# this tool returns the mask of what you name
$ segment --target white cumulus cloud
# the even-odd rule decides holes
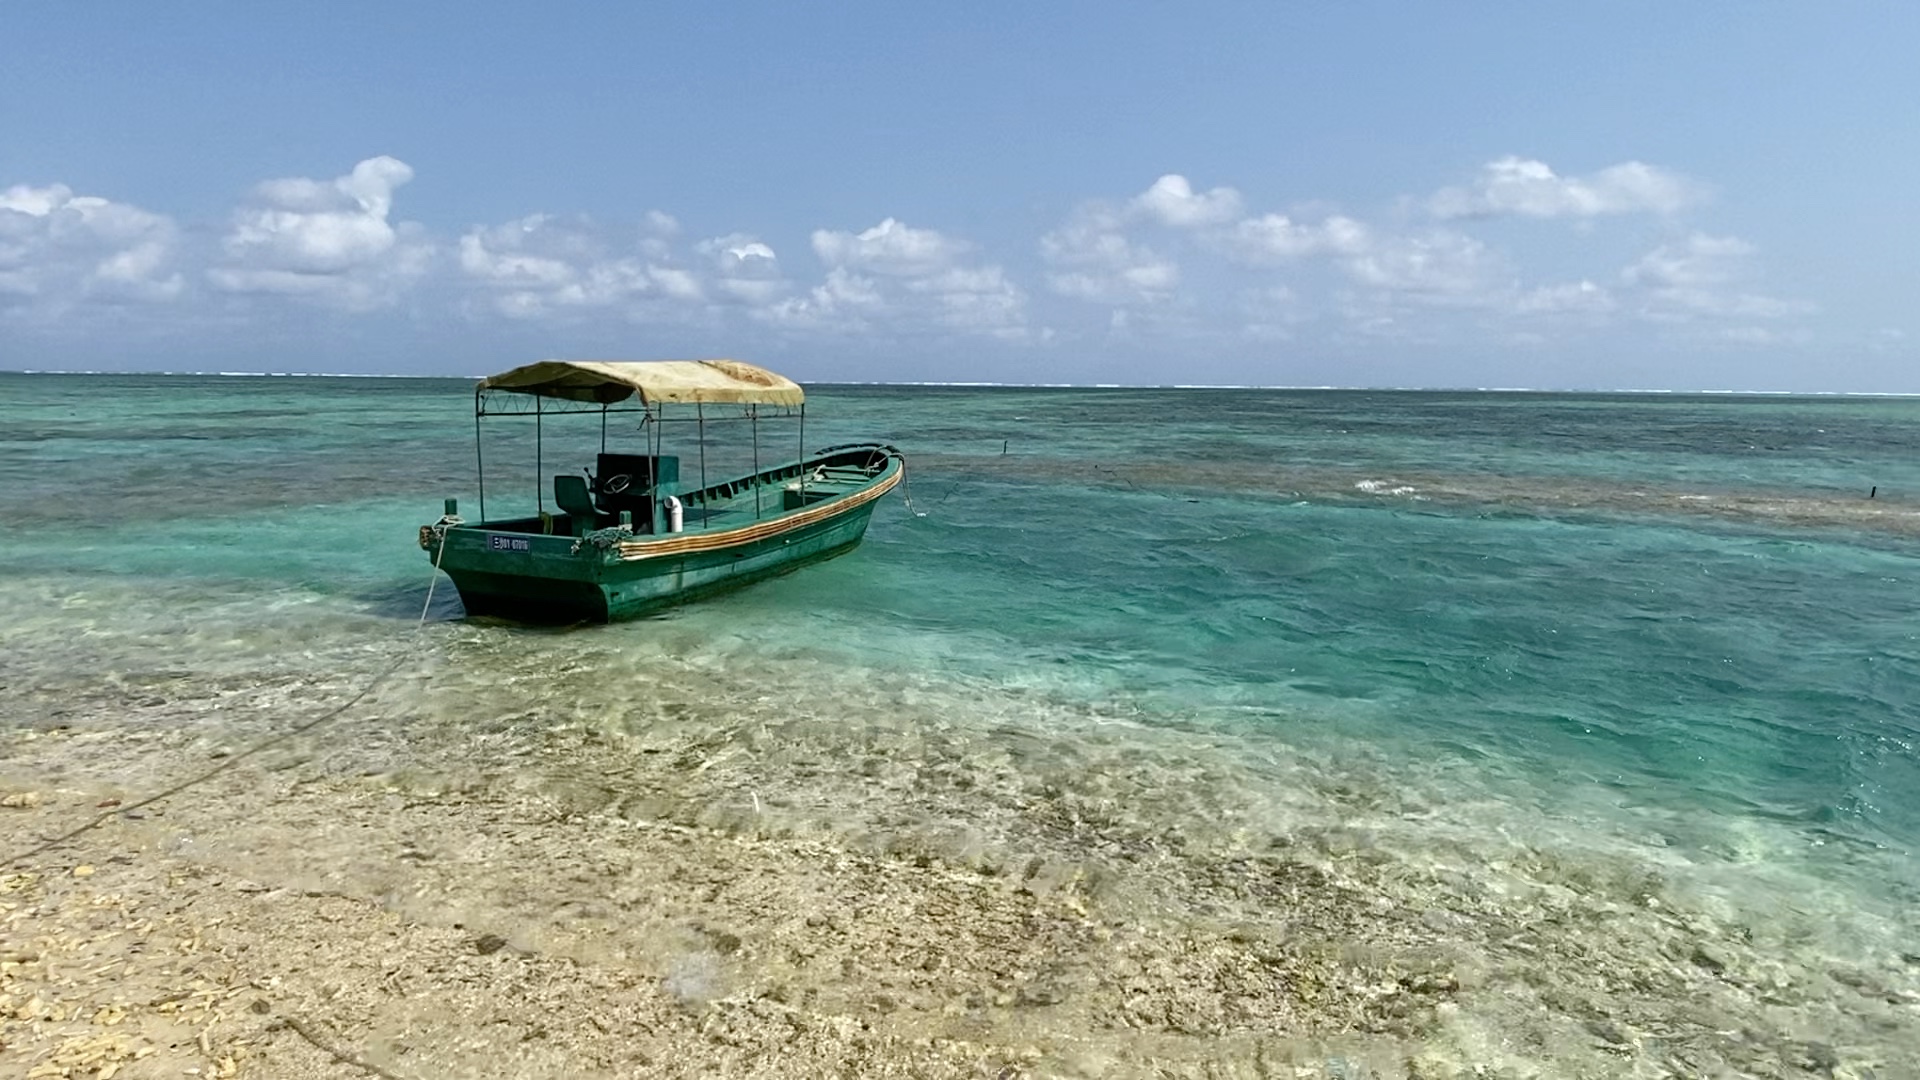
[[[1346,271],[1356,280],[1372,288],[1436,300],[1464,300],[1482,296],[1497,286],[1503,260],[1477,239],[1455,232],[1439,230],[1420,235],[1396,237],[1378,243],[1372,249],[1345,261]]]
[[[1176,294],[1182,279],[1180,264],[1139,234],[1156,227],[1163,230],[1158,239],[1174,246],[1190,246],[1193,235],[1210,235],[1238,219],[1244,211],[1244,200],[1237,190],[1222,185],[1200,193],[1184,175],[1165,173],[1144,191],[1124,201],[1090,200],[1077,207],[1062,225],[1040,237],[1040,253],[1050,269],[1046,279],[1050,290],[1059,295],[1092,303],[1115,306],[1163,305]]]
[[[16,185],[0,191],[0,305],[53,318],[83,304],[170,301],[182,295],[186,281],[176,267],[180,231],[171,219],[131,205],[93,196],[76,195],[64,184],[39,187]]]
[[[776,250],[752,234],[737,232],[702,241],[694,247],[696,252],[705,258],[715,278],[714,283],[717,296],[725,301],[756,307],[764,307],[789,293],[792,287],[781,268]]]
[[[1047,278],[1050,288],[1060,295],[1091,302],[1116,305],[1155,303],[1168,299],[1180,281],[1178,264],[1127,236],[1127,217],[1098,202],[1082,206],[1065,224],[1041,237],[1040,249],[1043,260],[1053,268]]]
[[[1375,245],[1374,231],[1360,221],[1337,214],[1316,222],[1301,222],[1278,212],[1249,217],[1241,193],[1224,185],[1199,193],[1183,174],[1165,174],[1143,192],[1124,201],[1090,200],[1076,207],[1064,223],[1041,237],[1040,252],[1049,269],[1046,281],[1054,293],[1077,300],[1112,306],[1167,307],[1182,291],[1185,260],[1194,260],[1204,279],[1208,263],[1217,264],[1220,256],[1240,267],[1274,267],[1310,256],[1360,257]]]
[[[459,239],[459,266],[466,279],[489,292],[494,310],[516,319],[535,319],[595,310],[611,310],[630,317],[683,317],[707,300],[707,285],[695,271],[671,263],[656,240],[664,244],[657,212],[646,237],[620,242],[613,232],[585,218],[564,219],[541,213],[498,225],[472,228]]]
[[[1196,193],[1186,177],[1176,174],[1161,176],[1148,190],[1131,200],[1130,209],[1135,213],[1171,227],[1186,228],[1221,225],[1234,220],[1242,214],[1242,198],[1236,190],[1228,187],[1217,187],[1205,193]]]
[[[1559,176],[1545,162],[1510,156],[1486,164],[1472,185],[1443,189],[1428,200],[1429,211],[1443,219],[1513,215],[1537,218],[1573,217],[1580,218],[1633,213],[1671,214],[1705,198],[1704,186],[1680,174],[1636,161],[1611,166],[1586,177]]]
[[[820,259],[831,267],[844,267],[857,272],[913,276],[922,275],[943,270],[968,251],[971,245],[933,230],[913,228],[889,217],[877,225],[858,234],[817,229],[811,236],[813,248]]]
[[[1618,304],[1610,291],[1592,281],[1584,279],[1574,283],[1538,287],[1518,293],[1513,307],[1517,313],[1550,315],[1574,313],[1603,314],[1615,310]]]
[[[390,305],[426,271],[434,250],[420,225],[390,222],[394,190],[412,180],[413,169],[394,158],[383,156],[361,161],[349,174],[327,181],[299,178],[266,181],[255,189],[252,205],[238,211],[221,243],[225,259],[207,272],[210,281],[223,290],[239,293],[265,293],[301,297],[352,309],[366,309]]]
[[[547,242],[553,233],[544,233],[549,219],[544,215],[534,215],[519,221],[497,226],[473,229],[461,237],[459,243],[460,268],[469,276],[508,289],[548,290],[559,288],[574,280],[576,271],[565,250],[568,244]],[[542,250],[560,249],[560,255],[548,254]],[[534,239],[536,233],[543,233],[539,240]]]
[[[811,233],[813,250],[828,268],[827,280],[803,295],[787,297],[754,313],[758,319],[787,328],[824,332],[883,331],[898,334],[920,333],[933,328],[1013,338],[1025,334],[1026,296],[997,265],[971,265],[964,261],[974,248],[970,242],[935,230],[912,227],[890,217],[860,233],[821,229]],[[741,264],[756,262],[757,252],[748,244],[731,249]]]
[[[1371,229],[1352,218],[1336,215],[1316,224],[1294,222],[1285,214],[1270,213],[1259,217],[1240,220],[1220,236],[1220,243],[1230,255],[1240,261],[1255,264],[1273,264],[1303,257],[1319,255],[1359,255],[1367,249],[1372,238]]]
[[[790,297],[762,310],[759,316],[769,322],[789,328],[822,331],[855,331],[867,329],[873,320],[886,317],[890,306],[875,280],[841,266],[832,268],[823,283],[802,296]]]
[[[563,334],[586,324],[690,325],[760,341],[800,339],[958,349],[968,337],[1039,343],[1128,339],[1182,356],[1252,342],[1354,342],[1381,335],[1400,342],[1560,342],[1579,332],[1600,340],[1636,319],[1687,342],[1796,343],[1808,332],[1790,319],[1811,306],[1760,292],[1759,251],[1745,239],[1685,231],[1680,214],[1707,196],[1704,184],[1638,160],[1568,177],[1537,160],[1511,156],[1488,163],[1462,185],[1345,213],[1305,192],[1283,211],[1251,207],[1236,186],[1201,187],[1174,171],[1117,195],[1080,201],[1003,265],[969,238],[874,213],[869,228],[802,228],[805,222],[763,223],[768,231],[692,232],[664,210],[641,210],[613,225],[576,215],[539,213],[435,236],[399,216],[412,169],[394,157],[370,157],[339,177],[273,179],[255,186],[225,220],[188,227],[158,213],[50,184],[0,188],[0,318],[19,340],[41,325],[91,329],[93,310],[164,312],[173,325],[195,322],[195,303],[217,298],[219,318],[235,328],[284,316],[284,305],[236,302],[237,295],[295,298],[359,314],[413,299],[401,312],[435,317],[434,305],[449,302],[459,313],[544,322]],[[1627,259],[1609,242],[1545,247],[1501,218],[1575,221],[1582,235],[1649,226],[1619,216],[1657,214],[1666,239]],[[1878,348],[1909,350],[1889,333]]]
[[[1741,284],[1755,275],[1758,249],[1744,239],[1693,233],[1683,240],[1658,247],[1621,272],[1621,280],[1640,294],[1644,314],[1656,319],[1719,318],[1742,319],[1773,319],[1808,312],[1808,305],[1744,290]]]
[[[1047,280],[1052,290],[1061,295],[1090,302],[1122,306],[1135,303],[1162,301],[1171,296],[1179,282],[1178,266],[1168,261],[1150,260],[1136,264],[1096,271],[1083,270],[1049,273]]]
[[[1753,244],[1735,237],[1716,237],[1695,233],[1679,243],[1664,245],[1649,253],[1625,271],[1623,275],[1628,282],[1654,288],[1693,288],[1722,285],[1746,274],[1750,258],[1758,252]]]
[[[951,329],[1007,337],[1022,337],[1025,327],[1026,294],[1008,279],[1001,267],[994,265],[970,268],[958,267],[907,283],[909,291],[929,300],[933,306],[933,316],[941,324]]]

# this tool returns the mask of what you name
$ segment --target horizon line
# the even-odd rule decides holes
[[[1713,387],[1681,389],[1641,388],[1568,388],[1501,386],[1362,386],[1232,383],[1005,382],[970,380],[814,380],[801,385],[1005,389],[1192,390],[1238,390],[1318,392],[1692,395],[1794,397],[1920,397],[1920,391],[1742,389]],[[487,375],[447,375],[392,373],[281,371],[184,371],[158,370],[134,371],[43,369],[0,369],[0,375],[129,376],[134,377],[434,379],[439,380],[478,381]]]

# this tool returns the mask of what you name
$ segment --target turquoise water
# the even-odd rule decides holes
[[[884,438],[908,454],[912,503],[890,496],[855,554],[731,596],[640,623],[559,633],[465,623],[444,579],[433,597],[437,674],[411,681],[398,707],[486,717],[530,706],[647,735],[650,725],[728,724],[741,712],[805,719],[807,738],[844,749],[912,733],[922,751],[1106,792],[1164,831],[1197,837],[1360,829],[1406,865],[1495,878],[1523,851],[1609,868],[1562,881],[1614,880],[1635,866],[1748,931],[1755,948],[1813,985],[1836,963],[1875,971],[1882,987],[1913,979],[1920,872],[1920,401],[1870,398],[848,387],[811,389],[808,442]],[[53,685],[81,671],[124,677],[320,672],[370,676],[414,628],[431,576],[413,535],[450,494],[475,504],[470,384],[451,380],[0,375],[0,513],[7,551],[0,591],[0,670],[14,688]],[[1113,787],[1073,747],[1081,739],[1218,754],[1220,764]],[[531,509],[535,477],[506,463],[521,446],[505,425],[488,439],[490,511]],[[1801,1003],[1831,1024],[1857,1011],[1847,988]],[[558,435],[562,447],[597,443],[598,431]],[[549,442],[549,473],[573,467]]]

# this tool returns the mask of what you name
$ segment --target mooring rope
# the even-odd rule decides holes
[[[8,858],[0,866],[6,867],[56,848],[116,817],[128,814],[161,801],[205,782],[230,769],[235,765],[272,747],[313,730],[338,717],[364,698],[412,656],[426,624],[438,578],[447,535],[442,528],[434,559],[432,577],[420,617],[412,634],[409,645],[348,700],[316,718],[303,722],[288,730],[268,737],[225,759],[212,768],[129,805],[115,807],[71,830]]]
[[[926,511],[916,510],[911,491],[910,472],[904,455],[900,455],[895,451],[901,463],[901,476],[904,502],[904,506],[912,516],[917,518],[927,516]]]

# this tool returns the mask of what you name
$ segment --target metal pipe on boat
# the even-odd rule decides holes
[[[481,423],[484,412],[481,390],[476,389],[475,398],[476,442],[476,478],[479,491],[480,521],[484,522],[486,518],[484,498],[484,468],[481,433]]]
[[[669,534],[683,532],[684,522],[684,507],[680,500],[674,495],[667,495],[664,501],[666,524],[666,530]]]

